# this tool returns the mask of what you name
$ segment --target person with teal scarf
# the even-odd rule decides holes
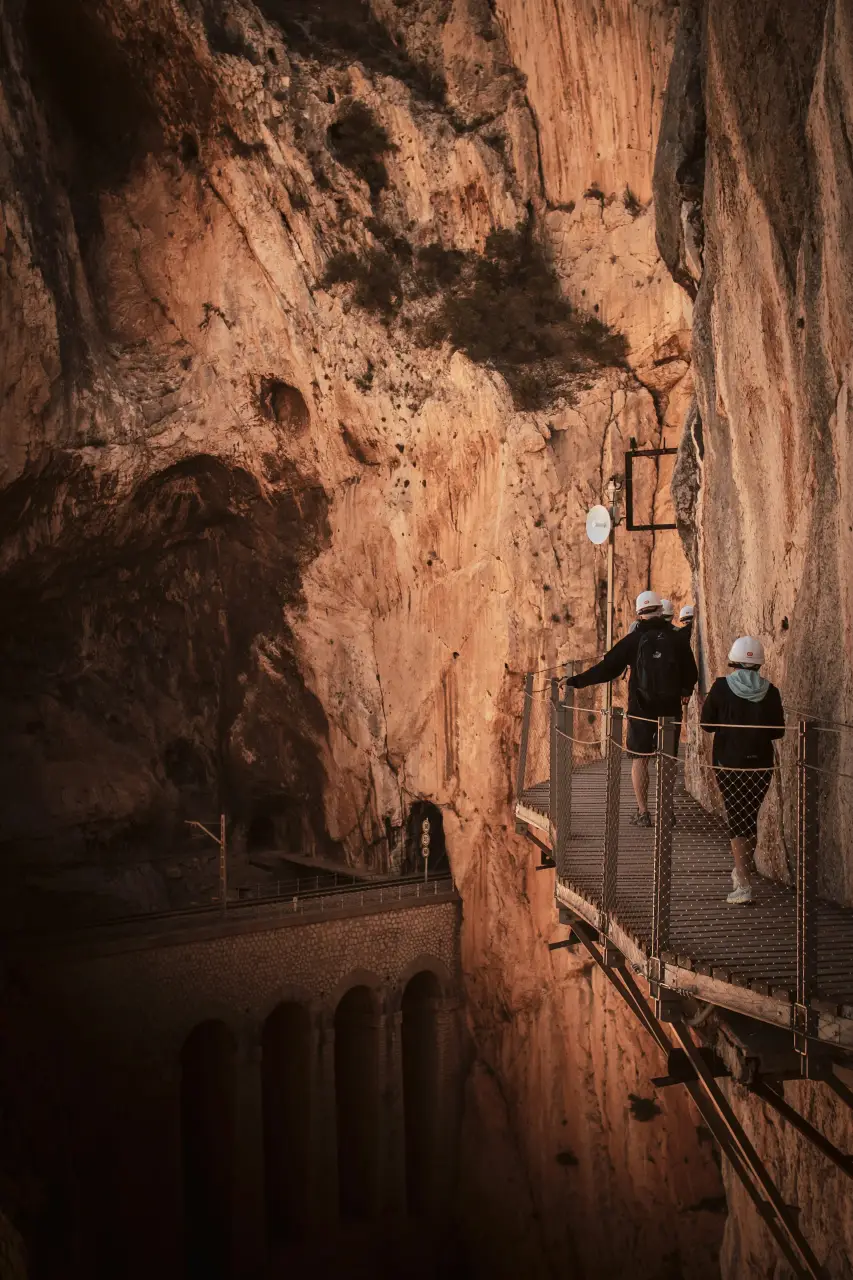
[[[758,638],[746,636],[736,639],[729,653],[730,674],[715,681],[704,704],[701,720],[702,729],[714,734],[712,761],[724,801],[734,863],[732,892],[726,901],[744,906],[752,901],[750,867],[756,846],[758,814],[770,785],[774,763],[773,741],[782,737],[785,730],[784,711],[779,691],[759,670],[765,659],[763,646]]]

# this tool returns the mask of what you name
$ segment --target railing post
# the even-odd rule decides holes
[[[658,1017],[662,1016],[660,1009],[661,999],[660,986],[663,970],[662,954],[669,949],[671,900],[673,829],[674,819],[674,792],[677,768],[676,751],[676,721],[671,717],[661,717],[658,722],[657,775],[653,875],[653,901],[650,967],[650,988],[658,1006]]]
[[[524,685],[524,699],[521,736],[519,751],[516,791],[516,801],[520,800],[524,790],[529,737],[533,700],[533,691],[534,673],[526,673]]]
[[[606,918],[614,908],[616,894],[618,863],[618,847],[622,759],[623,715],[621,708],[611,708],[609,730],[607,739],[605,836],[602,893],[602,912]]]
[[[575,691],[573,687],[565,686],[558,721],[560,751],[558,755],[558,792],[559,816],[556,856],[558,877],[566,877],[568,873],[568,864],[572,826],[573,740],[575,736]],[[568,677],[575,674],[575,662],[567,662],[566,669]]]
[[[819,844],[819,775],[816,771],[818,763],[818,740],[816,726],[803,718],[798,726],[797,784],[796,914],[796,1001],[793,1012],[794,1048],[803,1056],[803,1074],[807,1076],[808,1037],[813,1028],[814,1017],[809,1004],[816,993],[817,967],[817,932],[816,909]]]
[[[557,786],[558,767],[557,762],[557,718],[559,695],[559,680],[553,677],[550,682],[549,721],[549,821],[552,849],[556,843],[556,834],[558,805]]]
[[[571,828],[572,752],[573,744],[570,737],[573,708],[573,689],[567,689],[564,702],[558,704],[555,710],[556,757],[551,782],[552,795],[556,798],[556,809],[554,819],[553,848],[558,878],[568,878]]]

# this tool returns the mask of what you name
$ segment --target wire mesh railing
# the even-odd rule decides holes
[[[853,836],[853,727],[790,716],[774,725],[753,722],[761,715],[750,711],[743,724],[701,724],[694,705],[683,724],[673,719],[648,720],[653,751],[643,760],[627,750],[631,719],[618,703],[608,712],[603,685],[576,691],[529,679],[524,715],[530,727],[527,769],[518,771],[518,811],[550,834],[559,882],[596,909],[603,933],[613,922],[638,945],[647,959],[650,979],[659,979],[668,963],[790,1002],[797,1045],[804,1052],[820,1012],[853,1010],[853,922],[850,847]]]

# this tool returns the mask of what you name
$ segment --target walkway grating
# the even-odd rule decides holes
[[[676,821],[673,839],[669,942],[664,961],[769,996],[793,1000],[796,988],[796,895],[793,887],[756,877],[751,907],[732,906],[724,900],[731,889],[732,860],[727,832],[722,820],[710,814],[686,791],[679,776],[674,798]],[[650,954],[653,905],[654,830],[634,827],[629,820],[635,810],[629,759],[623,759],[620,792],[616,900],[610,918],[647,958]],[[595,909],[602,906],[606,765],[604,760],[575,768],[572,777],[571,834],[562,884]],[[817,1010],[834,1006],[844,1017],[853,1017],[853,910],[819,900],[816,911],[817,937]],[[540,829],[548,831],[550,784],[544,780],[524,789],[518,803],[520,819],[541,818]],[[654,813],[656,770],[651,768],[649,805]]]

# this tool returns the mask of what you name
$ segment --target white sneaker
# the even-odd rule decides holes
[[[726,898],[728,904],[743,905],[751,903],[752,899],[752,894],[751,885],[744,886],[736,883],[734,890]]]

